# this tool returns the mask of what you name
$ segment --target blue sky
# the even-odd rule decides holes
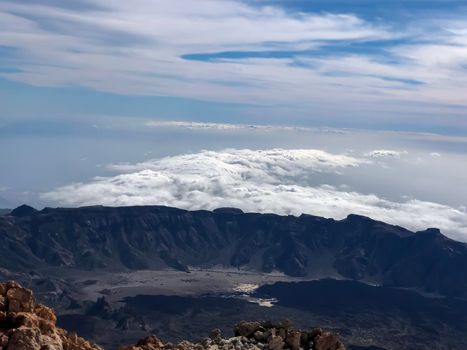
[[[12,124],[21,119],[35,122],[50,119],[61,122],[72,118],[85,120],[111,114],[160,119],[263,123],[424,131],[464,134],[467,130],[466,116],[467,66],[467,8],[464,1],[343,1],[290,0],[286,1],[187,0],[182,7],[173,2],[161,0],[140,0],[132,6],[116,0],[104,0],[97,5],[90,1],[80,0],[65,2],[46,0],[32,0],[23,2],[3,1],[0,5],[0,97],[3,102],[2,120]]]
[[[69,0],[2,0],[0,8],[0,208],[26,202],[40,207],[46,205],[129,204],[161,204],[210,209],[212,205],[245,205],[245,209],[296,214],[302,212],[337,217],[355,212],[418,229],[435,224],[455,238],[467,239],[466,191],[467,155],[467,8],[465,1],[292,0],[282,1],[256,0]]]

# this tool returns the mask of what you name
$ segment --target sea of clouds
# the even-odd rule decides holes
[[[268,150],[230,149],[219,151],[205,151],[150,160],[134,164],[113,164],[108,168],[117,173],[112,176],[96,177],[90,181],[75,183],[42,194],[43,199],[70,206],[99,204],[113,206],[142,205],[165,205],[188,209],[213,209],[226,206],[238,207],[245,211],[297,215],[304,213],[341,219],[352,213],[369,216],[375,219],[402,226],[414,230],[421,230],[431,227],[438,227],[447,235],[453,238],[467,241],[467,214],[464,209],[429,201],[407,198],[397,201],[387,199],[373,193],[363,193],[344,185],[346,171],[353,168],[378,166],[382,158],[398,158],[404,153],[391,150],[375,150],[361,155],[337,154],[315,149],[277,149]],[[335,177],[342,179],[342,185],[336,185]],[[326,178],[333,178],[334,185],[329,183]]]

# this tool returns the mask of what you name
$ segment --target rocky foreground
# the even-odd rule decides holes
[[[56,327],[56,315],[52,309],[36,302],[31,290],[21,287],[17,282],[0,283],[0,350],[103,350],[99,346],[85,340],[73,333],[60,328]],[[335,334],[318,329],[303,331],[293,329],[290,321],[284,321],[278,324],[274,324],[270,322],[248,322],[242,321],[234,329],[235,336],[230,338],[223,338],[219,330],[212,331],[210,336],[197,343],[183,341],[177,344],[165,343],[153,335],[139,341],[135,346],[122,346],[120,350],[221,350],[262,349],[279,350],[286,349],[297,350],[301,349],[320,350],[346,350]]]
[[[242,321],[234,328],[235,336],[227,339],[222,337],[220,330],[213,330],[209,337],[198,343],[194,343],[186,341],[177,344],[165,343],[153,336],[148,337],[142,340],[135,346],[122,347],[121,350],[145,350],[166,349],[187,350],[191,349],[202,350],[206,349],[213,350],[236,350],[240,349],[257,350],[263,349],[278,350],[288,349],[295,350],[303,349],[318,350],[345,350],[345,348],[336,335],[330,332],[325,332],[321,329],[314,329],[310,331],[293,330],[290,321],[284,321],[279,324],[274,324],[268,321],[262,322],[250,322]]]
[[[85,340],[79,337],[75,334],[56,327],[56,316],[52,309],[46,306],[37,303],[31,290],[22,287],[15,282],[9,282],[5,283],[0,283],[0,350],[100,350],[100,347]]]

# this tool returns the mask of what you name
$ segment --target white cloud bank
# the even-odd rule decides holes
[[[373,158],[399,158],[403,155],[407,154],[408,152],[407,151],[387,150],[379,149],[381,150],[374,150],[365,154],[365,156]]]
[[[124,164],[112,165],[110,169],[120,172],[117,176],[98,177],[87,183],[76,183],[42,194],[43,198],[64,205],[88,205],[99,204],[115,206],[126,205],[166,205],[189,209],[212,209],[224,206],[238,207],[246,211],[271,212],[281,214],[295,214],[308,213],[327,217],[342,218],[351,213],[361,214],[390,223],[399,225],[415,230],[420,230],[430,227],[439,227],[450,237],[467,241],[467,213],[445,205],[413,199],[398,202],[386,200],[373,194],[364,194],[349,190],[344,186],[333,186],[326,184],[312,185],[313,181],[320,174],[340,173],[351,167],[363,166],[368,161],[344,155],[332,154],[318,150],[291,150],[277,149],[262,151],[229,149],[221,152],[207,151],[191,154],[163,158],[137,164]]]

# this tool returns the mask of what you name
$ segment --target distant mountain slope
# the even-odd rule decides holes
[[[110,268],[115,269],[157,269],[169,267],[189,271],[190,266],[201,267],[218,265],[269,272],[280,271],[290,276],[327,277],[361,280],[383,285],[417,289],[426,292],[467,298],[467,245],[448,239],[435,229],[414,233],[400,227],[390,225],[357,215],[351,215],[340,221],[307,215],[297,217],[250,213],[228,208],[212,211],[191,211],[159,206],[125,207],[114,208],[97,206],[72,209],[45,209],[39,212],[27,207],[16,208],[9,216],[0,217],[0,267],[16,271],[49,266],[64,266],[80,269]]]
[[[3,215],[9,214],[11,211],[11,209],[0,209],[0,216]]]

